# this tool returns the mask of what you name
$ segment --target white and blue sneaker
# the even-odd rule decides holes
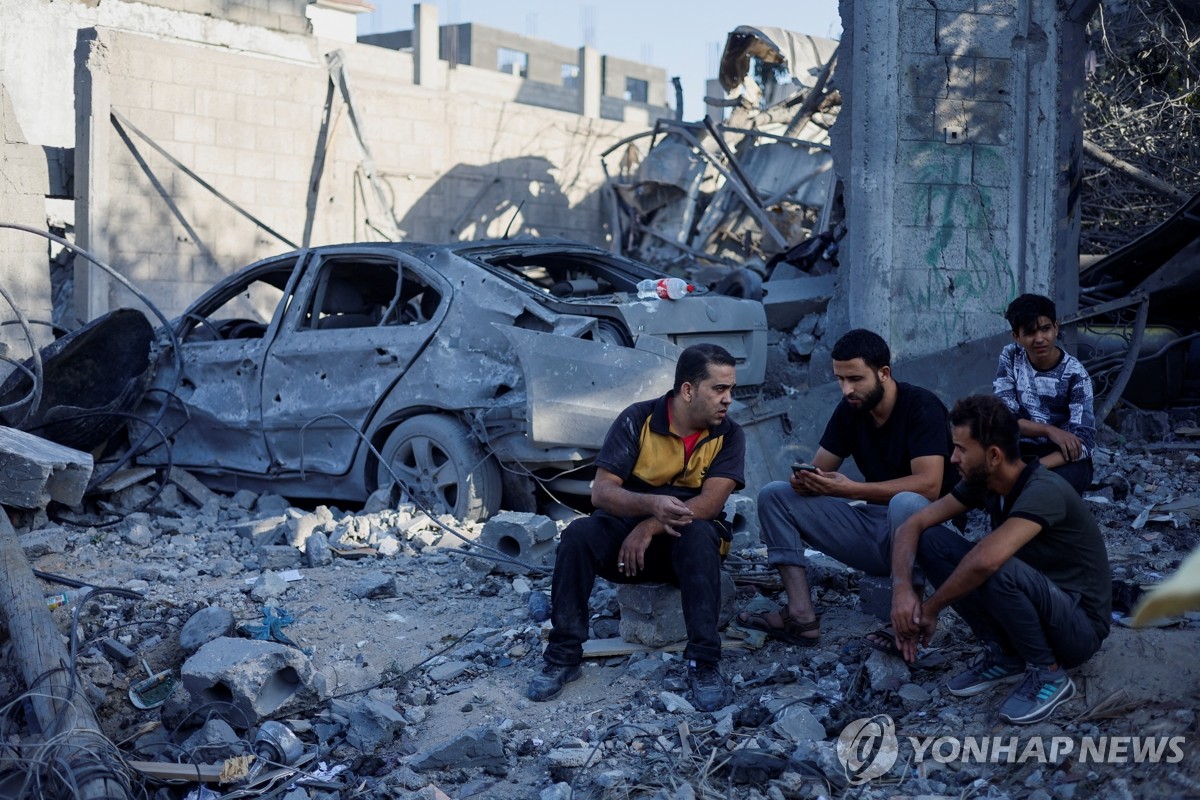
[[[1064,668],[1053,670],[1030,664],[1025,674],[1025,678],[1000,706],[999,716],[1004,721],[1016,724],[1030,724],[1046,718],[1061,704],[1075,696],[1075,685]]]
[[[949,679],[947,689],[953,695],[960,697],[970,697],[981,693],[997,685],[1015,680],[1024,674],[1026,670],[1025,662],[1019,657],[1004,655],[996,645],[988,644],[974,659],[967,670]]]

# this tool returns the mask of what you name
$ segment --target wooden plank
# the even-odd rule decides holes
[[[151,478],[156,474],[157,470],[152,467],[144,466],[119,470],[106,480],[95,488],[102,493],[114,493]]]
[[[129,800],[129,795],[116,775],[112,754],[106,761],[104,750],[112,746],[104,736],[86,696],[72,674],[64,666],[70,661],[61,636],[46,605],[41,589],[34,577],[6,512],[0,507],[0,619],[8,629],[12,645],[13,659],[27,686],[37,688],[28,698],[47,744],[41,756],[43,764],[54,761],[75,772],[78,783],[70,794],[81,800]]]
[[[162,780],[184,781],[210,783],[218,783],[222,773],[222,764],[186,764],[131,760],[126,762],[132,768],[146,775]]]
[[[170,472],[169,481],[175,484],[186,497],[202,507],[210,501],[219,502],[220,496],[211,490],[192,474],[177,467],[173,467]]]
[[[651,647],[643,644],[626,642],[618,636],[606,639],[591,639],[583,643],[583,658],[597,658],[655,652],[682,652],[687,644],[686,640],[673,643],[660,647]],[[722,650],[747,647],[747,640],[721,634],[721,644]]]

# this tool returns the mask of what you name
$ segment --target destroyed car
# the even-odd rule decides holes
[[[392,486],[389,465],[410,495],[427,507],[463,519],[482,519],[502,508],[534,511],[538,498],[588,497],[591,462],[611,421],[629,402],[658,395],[671,385],[678,351],[695,342],[719,343],[736,356],[740,391],[752,393],[765,377],[767,324],[761,303],[697,290],[679,300],[637,299],[637,282],[666,275],[601,249],[557,240],[515,239],[452,244],[370,243],[314,247],[259,261],[214,286],[171,325],[179,343],[180,369],[168,351],[159,359],[154,384],[139,414],[148,421],[169,391],[176,396],[159,425],[170,446],[154,446],[139,462],[184,467],[216,488],[270,490],[291,497],[363,501],[377,488]]]

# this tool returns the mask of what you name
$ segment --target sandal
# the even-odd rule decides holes
[[[738,624],[746,628],[762,631],[773,637],[788,643],[806,647],[815,646],[819,640],[820,614],[812,622],[801,622],[792,617],[786,606],[781,606],[777,612],[781,622],[780,626],[772,625],[766,615],[772,612],[742,612],[737,615]],[[818,630],[818,636],[806,636],[802,634]]]
[[[863,638],[866,644],[870,647],[885,654],[900,658],[904,658],[902,652],[895,646],[894,639],[894,631],[891,625],[884,627],[866,634]]]

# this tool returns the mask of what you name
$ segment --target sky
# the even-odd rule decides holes
[[[652,64],[666,70],[668,78],[679,75],[683,85],[685,119],[693,120],[703,118],[705,81],[715,76],[727,33],[739,25],[778,27],[829,38],[841,38],[841,24],[836,0],[800,0],[756,5],[744,11],[737,2],[666,0],[436,0],[439,24],[473,22],[574,47],[590,44],[603,54]],[[413,0],[369,0],[377,10],[358,16],[359,34],[411,29]],[[673,106],[673,90],[668,88],[669,101]]]

